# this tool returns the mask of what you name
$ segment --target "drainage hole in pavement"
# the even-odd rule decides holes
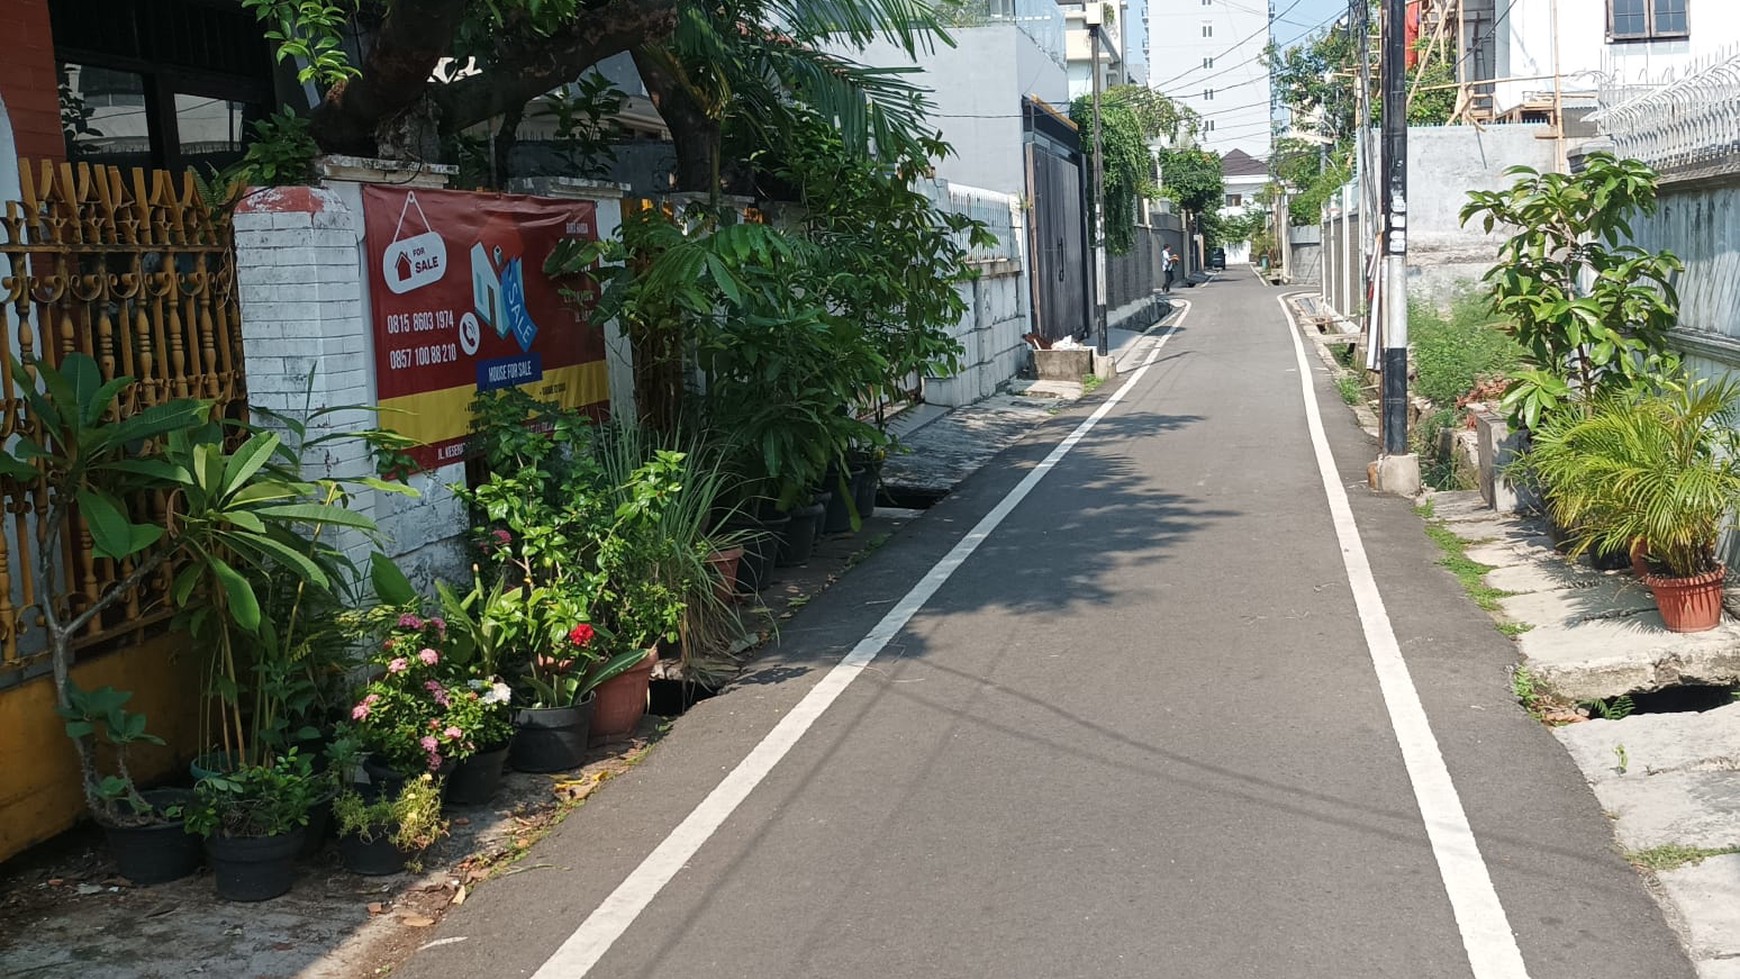
[[[693,681],[678,679],[652,679],[649,686],[648,712],[663,717],[676,717],[682,715],[696,703],[714,696],[718,693],[718,688]]]
[[[1592,718],[1618,719],[1635,714],[1701,712],[1718,708],[1734,702],[1736,687],[1716,685],[1684,685],[1653,691],[1641,691],[1599,700],[1587,701],[1580,704]]]
[[[877,506],[897,509],[926,510],[938,503],[949,494],[949,490],[916,487],[889,486],[885,485],[880,488],[876,501]]]

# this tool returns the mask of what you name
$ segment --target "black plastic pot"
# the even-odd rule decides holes
[[[405,782],[409,779],[407,775],[371,758],[364,760],[361,767],[366,781],[357,782],[355,787],[359,795],[366,801],[371,802],[384,798],[396,798],[402,790]]]
[[[499,789],[510,746],[510,742],[481,750],[459,763],[446,781],[444,800],[451,805],[466,806],[484,805],[491,801]]]
[[[790,523],[790,515],[782,513],[775,516],[764,517],[758,521],[760,533],[744,544],[745,554],[740,563],[737,587],[739,594],[753,596],[765,587],[771,576],[771,572]]]
[[[858,516],[861,522],[869,519],[874,513],[876,497],[880,480],[880,464],[867,466],[857,473],[852,488]]]
[[[344,866],[349,871],[366,876],[383,876],[403,872],[406,863],[411,855],[397,847],[391,840],[389,827],[372,827],[370,841],[365,842],[356,836],[342,836],[339,841],[339,849]]]
[[[200,838],[187,834],[182,819],[177,818],[145,826],[131,827],[104,826],[109,852],[115,861],[119,875],[137,885],[148,885],[168,882],[188,876],[199,867],[201,860]],[[156,809],[191,802],[194,797],[192,791],[177,789],[144,790],[141,794]]]
[[[803,564],[810,560],[826,514],[828,499],[823,499],[807,506],[795,508],[789,511],[790,522],[786,530],[776,561],[777,566],[785,567]]]
[[[509,749],[508,763],[519,772],[548,773],[572,770],[583,763],[590,733],[591,720],[596,703],[595,696],[589,694],[582,703],[570,707],[554,708],[522,708],[517,711],[514,722],[515,730]]]
[[[1610,550],[1590,550],[1589,555],[1590,564],[1595,570],[1606,571],[1626,570],[1632,567],[1630,551],[1628,547]]]
[[[304,858],[312,856],[318,852],[327,839],[333,823],[333,803],[337,791],[333,791],[326,794],[314,803],[309,812],[309,819],[304,832],[304,841],[299,856]]]
[[[866,471],[863,467],[854,467],[847,473],[843,488],[838,472],[828,474],[825,484],[832,493],[827,505],[823,528],[823,533],[834,534],[851,532],[854,510],[858,508],[858,485],[864,478]]]
[[[300,827],[287,834],[258,838],[213,836],[205,842],[206,858],[212,869],[218,896],[228,900],[242,902],[257,902],[277,897],[289,891],[294,879],[294,861],[303,844],[306,831]]]

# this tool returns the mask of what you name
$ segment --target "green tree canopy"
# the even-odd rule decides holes
[[[1102,93],[1101,106],[1102,141],[1105,155],[1104,168],[1105,231],[1107,250],[1114,254],[1125,254],[1133,244],[1139,199],[1158,195],[1153,179],[1154,157],[1149,145],[1157,139],[1175,140],[1182,133],[1194,132],[1196,114],[1147,86],[1117,85]],[[1069,114],[1081,132],[1084,152],[1090,159],[1093,151],[1093,109],[1091,96],[1083,96],[1073,101]]]
[[[720,131],[733,114],[755,116],[761,124],[777,125],[780,100],[799,102],[831,120],[851,149],[897,158],[917,150],[926,99],[898,70],[865,67],[830,51],[886,39],[916,56],[947,38],[928,0],[296,0],[242,0],[259,17],[281,60],[298,64],[300,79],[324,87],[324,98],[312,115],[312,134],[326,151],[417,157],[431,156],[435,139],[516,111],[530,100],[575,80],[605,57],[631,52],[655,103],[677,142],[682,189],[701,190],[716,174]],[[435,70],[448,59],[467,70],[439,81]],[[360,60],[346,53],[361,48]]]

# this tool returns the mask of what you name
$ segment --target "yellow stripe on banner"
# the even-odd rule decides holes
[[[433,444],[468,435],[471,405],[476,393],[475,385],[462,385],[450,388],[387,399],[380,403],[382,426],[425,444]],[[608,373],[605,361],[599,360],[546,371],[541,380],[525,386],[534,397],[572,408],[579,408],[609,400]]]

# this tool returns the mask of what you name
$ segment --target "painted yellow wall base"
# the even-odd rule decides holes
[[[87,812],[80,787],[76,754],[56,713],[52,680],[46,676],[16,687],[0,689],[0,861],[72,827]],[[147,714],[148,730],[169,742],[167,747],[143,747],[130,754],[133,775],[146,784],[172,773],[194,754],[198,733],[199,658],[188,649],[186,636],[171,634],[135,647],[104,655],[74,667],[74,681],[86,690],[108,685],[135,693],[127,709]]]

